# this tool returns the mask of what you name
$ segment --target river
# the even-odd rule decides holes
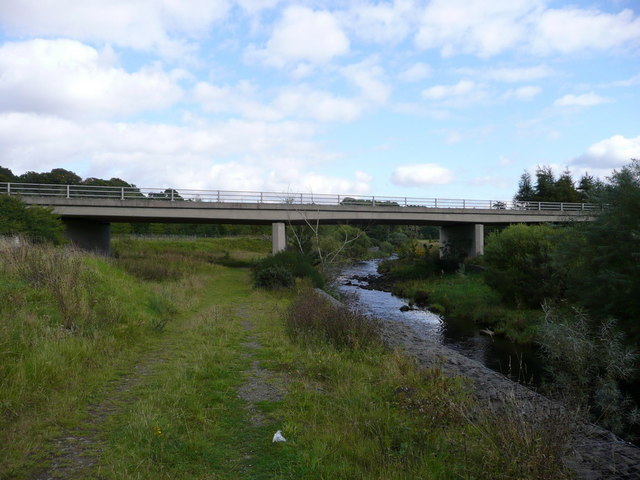
[[[409,303],[406,299],[399,298],[388,292],[363,288],[369,285],[361,277],[378,276],[377,268],[382,259],[375,259],[356,263],[343,270],[338,279],[338,288],[341,293],[353,296],[356,306],[365,313],[376,317],[384,321],[401,322],[409,326],[419,335],[435,341],[479,362],[492,369],[521,382],[535,385],[539,384],[542,366],[532,346],[517,345],[502,337],[483,333],[474,325],[460,325],[425,309],[419,308],[406,309]]]

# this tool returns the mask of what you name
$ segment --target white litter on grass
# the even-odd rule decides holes
[[[279,430],[274,434],[272,442],[286,442],[287,440],[282,436],[281,431],[282,430]]]

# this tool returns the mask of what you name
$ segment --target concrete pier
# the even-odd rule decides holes
[[[285,223],[278,222],[272,224],[272,252],[275,256],[275,254],[286,249],[286,234]]]
[[[484,250],[484,224],[462,224],[460,225],[450,225],[440,227],[440,251],[441,255],[448,248],[464,251],[467,257],[475,257],[483,254]]]
[[[111,230],[109,222],[89,220],[85,219],[71,219],[67,218],[62,220],[66,228],[65,235],[72,243],[81,249],[104,255],[110,255]]]

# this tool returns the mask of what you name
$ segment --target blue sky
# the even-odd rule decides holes
[[[395,196],[488,199],[510,199],[515,192],[520,175],[541,165],[552,165],[558,173],[569,167],[576,179],[585,172],[602,178],[640,155],[640,3],[636,0],[559,1],[535,0],[328,1],[230,0],[8,0],[0,2],[0,164],[18,173],[64,167],[86,177],[120,177],[141,186],[386,195]]]

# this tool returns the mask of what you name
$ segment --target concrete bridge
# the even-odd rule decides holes
[[[133,187],[101,187],[78,185],[53,185],[10,183],[0,183],[0,194],[19,195],[25,203],[52,207],[66,224],[68,237],[80,247],[105,253],[109,252],[111,222],[125,222],[255,224],[272,224],[274,254],[286,247],[286,225],[347,224],[369,225],[376,224],[439,225],[441,245],[454,243],[464,246],[470,256],[482,254],[484,246],[484,225],[491,224],[534,223],[557,223],[592,220],[602,206],[591,204],[423,198],[333,195],[302,193],[241,192],[234,191],[143,188]]]

